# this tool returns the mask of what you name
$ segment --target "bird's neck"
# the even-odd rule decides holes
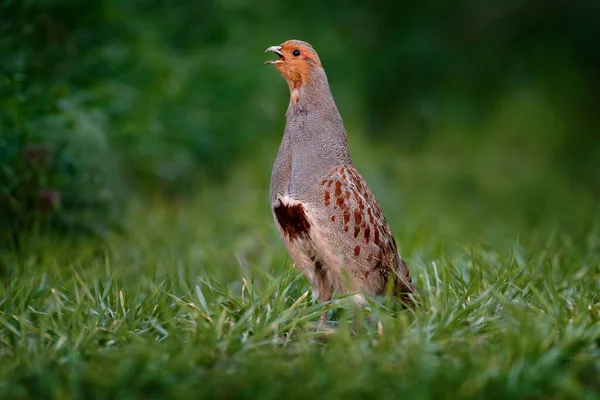
[[[311,152],[317,157],[321,157],[323,162],[345,162],[350,160],[347,144],[347,137],[343,122],[332,95],[325,72],[322,68],[314,68],[308,79],[297,84],[290,84],[290,101],[286,115],[287,120],[285,134],[290,141],[293,152]]]
[[[287,80],[290,91],[290,101],[288,111],[305,108],[313,106],[320,107],[326,106],[335,108],[337,114],[337,109],[330,89],[325,71],[322,68],[316,67],[311,70],[310,74],[302,77],[302,79],[292,80]]]

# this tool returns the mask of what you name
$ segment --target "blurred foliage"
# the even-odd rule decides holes
[[[476,172],[479,189],[497,192],[510,187],[512,179],[550,182],[557,177],[598,195],[600,187],[596,172],[600,167],[597,106],[600,89],[600,48],[594,42],[600,35],[600,3],[593,1],[484,1],[462,0],[446,4],[433,1],[412,3],[333,1],[325,8],[316,0],[303,1],[302,6],[270,0],[258,4],[242,0],[171,3],[157,0],[110,0],[92,3],[70,0],[0,0],[0,207],[8,221],[6,235],[39,225],[84,227],[87,231],[101,231],[125,209],[124,198],[135,193],[158,192],[172,197],[192,193],[220,181],[244,160],[270,163],[281,134],[287,89],[275,71],[262,65],[264,48],[293,37],[308,40],[319,51],[343,116],[351,132],[368,132],[372,139],[388,143],[406,154],[429,154],[433,158],[453,154],[462,157],[463,180],[451,189],[469,191],[468,176]],[[548,185],[535,186],[535,199],[543,198]],[[31,149],[45,154],[31,161]]]

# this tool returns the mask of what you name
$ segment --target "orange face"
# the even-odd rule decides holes
[[[311,45],[305,42],[297,40],[288,40],[280,45],[268,47],[265,52],[273,52],[278,56],[278,60],[270,60],[264,64],[270,64],[276,67],[292,88],[296,88],[305,83],[310,79],[310,73],[313,68],[322,68],[318,55],[314,50]]]

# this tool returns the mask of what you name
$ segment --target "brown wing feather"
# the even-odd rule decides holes
[[[417,293],[411,282],[407,267],[400,257],[393,235],[377,201],[366,182],[352,164],[340,167],[335,167],[329,176],[320,183],[323,188],[323,202],[327,209],[330,223],[338,224],[343,229],[337,230],[343,237],[342,243],[348,248],[343,249],[349,262],[347,266],[361,284],[362,289],[372,294],[380,295],[385,292],[387,283],[390,278],[394,279],[394,290],[396,294],[407,293]]]

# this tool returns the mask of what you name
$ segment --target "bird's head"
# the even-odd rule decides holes
[[[321,63],[317,54],[310,44],[299,40],[288,40],[280,45],[267,48],[264,52],[273,52],[278,56],[278,60],[270,60],[264,63],[274,65],[286,80],[291,89],[298,88],[309,81],[311,76],[311,72],[315,69],[322,69]]]

